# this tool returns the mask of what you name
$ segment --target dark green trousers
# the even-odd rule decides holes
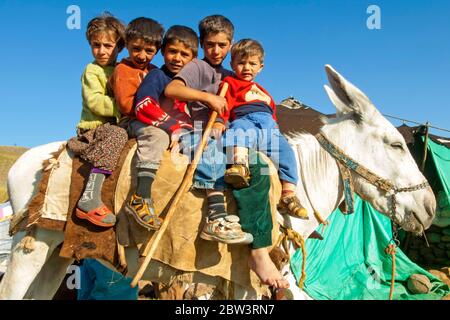
[[[270,177],[268,174],[268,164],[254,151],[250,149],[249,156],[250,169],[251,175],[250,186],[239,190],[233,190],[233,194],[236,200],[241,224],[243,231],[253,234],[254,240],[251,248],[256,249],[266,247],[272,245],[272,237],[271,239],[273,225],[272,221],[269,197],[270,183]]]

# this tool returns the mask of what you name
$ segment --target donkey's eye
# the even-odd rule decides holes
[[[399,142],[395,142],[391,144],[391,147],[395,149],[404,150],[403,145],[403,144]]]

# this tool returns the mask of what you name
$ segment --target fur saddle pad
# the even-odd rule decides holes
[[[47,229],[65,232],[65,239],[59,255],[63,257],[80,260],[84,258],[96,258],[105,260],[117,267],[118,260],[115,229],[111,228],[107,229],[96,226],[84,220],[78,219],[74,213],[76,205],[81,195],[91,170],[91,165],[73,154],[65,144],[44,163],[40,181],[26,210],[11,222],[10,233],[14,234],[20,231],[32,232],[35,226]],[[105,179],[102,190],[102,199],[106,206],[116,213],[121,207],[115,208],[114,195],[121,169],[119,169]],[[134,154],[136,147],[136,139],[131,139],[127,143],[119,160],[118,168],[122,167],[129,154]]]
[[[96,226],[86,220],[80,219],[75,215],[75,211],[77,203],[80,198],[91,169],[91,165],[78,157],[74,157],[71,176],[70,193],[67,219],[64,236],[64,241],[60,253],[60,257],[73,258],[80,260],[86,258],[92,258],[104,260],[119,268],[119,260],[117,248],[115,228],[105,228]],[[115,194],[119,177],[121,173],[126,166],[125,162],[130,153],[134,154],[136,147],[136,143],[135,139],[130,139],[123,149],[117,167],[118,169],[105,179],[102,189],[101,196],[103,203],[114,212],[117,213],[120,208],[115,205]]]

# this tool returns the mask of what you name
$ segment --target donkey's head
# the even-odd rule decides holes
[[[398,189],[420,185],[426,181],[410,153],[403,137],[393,125],[382,116],[366,95],[340,75],[331,66],[327,65],[326,71],[331,87],[325,86],[326,91],[337,110],[336,119],[327,119],[322,131],[327,138],[342,149],[348,156],[380,177],[391,182],[394,187]],[[396,193],[394,202],[390,192],[386,192],[375,186],[359,175],[353,172],[354,189],[361,197],[371,203],[375,209],[392,218],[395,207],[394,220],[407,231],[419,233],[430,226],[435,213],[436,203],[434,195],[430,187]]]

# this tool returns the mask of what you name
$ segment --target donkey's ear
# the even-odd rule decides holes
[[[346,114],[353,112],[353,110],[347,107],[339,98],[334,92],[328,85],[324,85],[324,88],[329,98],[336,108],[336,113],[338,117],[340,117]]]
[[[364,116],[370,118],[370,115],[376,110],[369,99],[364,93],[351,83],[348,81],[329,65],[326,65],[325,68],[329,82],[335,97],[337,97],[341,103],[345,105],[345,108],[349,109],[361,117]],[[342,110],[342,106],[338,106],[331,97],[330,98],[336,106],[338,108],[338,112]],[[330,95],[327,90],[328,95]]]

